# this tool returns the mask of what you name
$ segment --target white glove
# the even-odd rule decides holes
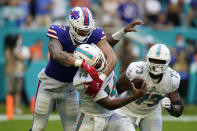
[[[161,106],[167,109],[170,109],[171,107],[171,103],[169,98],[168,97],[164,97],[166,98],[163,98],[161,104],[163,105]]]

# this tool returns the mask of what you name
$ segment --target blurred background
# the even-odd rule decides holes
[[[175,130],[184,131],[189,129],[193,131],[197,128],[197,55],[197,0],[0,0],[0,131],[8,131],[13,129],[21,131],[26,130],[31,127],[32,122],[31,107],[36,91],[39,71],[46,66],[49,57],[48,48],[48,39],[46,35],[48,27],[53,24],[67,24],[68,16],[72,7],[77,6],[87,6],[93,13],[97,26],[103,27],[107,35],[111,34],[136,19],[141,19],[145,24],[141,27],[137,27],[137,33],[128,33],[114,48],[118,59],[118,63],[115,69],[117,76],[126,69],[130,62],[140,60],[144,60],[147,52],[151,45],[158,43],[164,43],[170,48],[172,57],[170,64],[171,67],[181,74],[181,81],[179,89],[180,94],[185,104],[185,110],[183,116],[177,119],[170,117],[164,110],[164,125],[163,129],[168,131]],[[14,95],[15,113],[14,120],[8,122],[6,115],[6,96]],[[58,129],[62,130],[59,119],[54,108],[54,114],[47,126],[47,131]],[[25,125],[23,122],[27,122]]]

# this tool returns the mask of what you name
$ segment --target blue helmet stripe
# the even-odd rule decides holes
[[[83,50],[79,48],[76,48],[75,51],[78,51],[85,55],[91,59],[95,58],[94,57],[94,56]]]

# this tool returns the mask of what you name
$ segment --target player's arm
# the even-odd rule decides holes
[[[126,75],[126,72],[125,72],[121,73],[121,74],[117,82],[116,87],[118,94],[120,94],[129,89],[130,82]]]
[[[112,48],[105,39],[100,40],[97,44],[97,46],[101,49],[104,54],[105,57],[108,64],[107,68],[104,73],[105,77],[104,79],[100,78],[103,80],[111,73],[115,66],[117,62],[117,60],[114,52]]]
[[[93,77],[98,78],[97,76],[97,72],[95,68],[93,66],[89,65],[84,61],[86,60],[81,61],[81,60],[76,59],[70,55],[65,51],[63,51],[63,48],[61,44],[58,39],[50,38],[49,43],[49,50],[50,54],[54,60],[65,66],[72,65],[70,66],[81,67],[92,76],[95,76]],[[91,88],[93,88],[92,86]]]
[[[71,56],[65,51],[63,51],[63,48],[59,40],[58,39],[50,38],[48,46],[50,54],[54,60],[63,65],[66,66],[70,65],[73,66],[75,65],[75,59]]]
[[[145,95],[147,88],[147,83],[146,85],[145,81],[140,89],[136,89],[133,83],[132,84],[131,89],[132,87],[133,95],[131,96],[127,96],[123,98],[109,99],[111,98],[107,97],[101,99],[97,101],[96,102],[96,103],[109,110],[113,110],[121,107],[129,103],[134,101],[139,98]]]
[[[121,29],[113,34],[107,37],[107,42],[113,47],[117,44],[126,33],[131,32],[136,32],[136,29],[134,27],[137,25],[141,25],[144,23],[140,20],[136,20],[132,22],[125,27]]]
[[[168,97],[170,100],[171,104],[169,109],[166,110],[173,116],[177,117],[181,116],[184,108],[183,104],[181,100],[181,98],[178,92],[178,89],[168,95]]]

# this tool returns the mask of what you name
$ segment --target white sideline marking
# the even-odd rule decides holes
[[[162,120],[165,121],[173,121],[188,122],[197,122],[197,116],[184,116],[184,115],[178,118],[171,116],[169,116],[165,115],[167,116],[162,116]],[[27,114],[25,115],[16,115],[14,116],[14,120],[33,120],[33,115]],[[51,115],[49,117],[50,122],[51,121],[55,121],[60,120],[60,119],[59,115],[55,114]],[[2,114],[4,115],[0,115],[0,122],[3,121],[8,121],[6,115]]]

